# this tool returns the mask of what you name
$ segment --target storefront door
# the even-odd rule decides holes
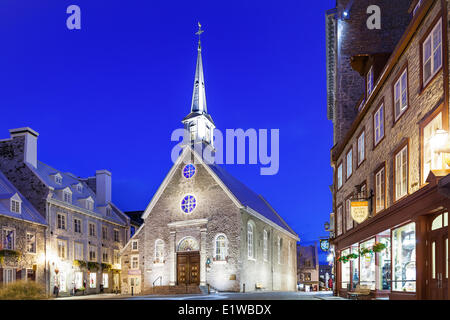
[[[433,300],[439,300],[448,299],[448,227],[440,227],[430,231],[427,243],[428,255],[428,283],[427,298]]]
[[[141,290],[140,281],[140,276],[130,276],[129,279],[130,282],[129,283],[130,286],[129,291],[130,295],[132,293],[133,295],[140,294]]]

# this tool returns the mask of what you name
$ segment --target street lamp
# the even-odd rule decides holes
[[[324,225],[325,231],[329,231],[330,229],[330,223],[329,222],[325,222]]]
[[[434,152],[439,154],[443,154],[443,158],[445,162],[449,167],[450,165],[450,148],[449,135],[447,131],[440,129],[438,129],[432,137],[431,136],[430,143],[431,147]]]

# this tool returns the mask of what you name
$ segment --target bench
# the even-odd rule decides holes
[[[350,299],[354,299],[358,300],[359,298],[366,297],[368,298],[369,297],[371,292],[370,287],[369,287],[366,285],[360,285],[358,284],[355,289],[355,291],[349,292],[348,291],[348,296]]]

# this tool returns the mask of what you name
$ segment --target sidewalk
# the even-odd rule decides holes
[[[133,297],[131,295],[108,293],[104,293],[102,294],[96,294],[77,296],[73,296],[63,297],[53,298],[53,300],[105,300],[124,299]]]

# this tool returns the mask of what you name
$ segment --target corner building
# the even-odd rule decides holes
[[[351,259],[346,263],[337,261],[335,266],[336,294],[345,297],[359,285],[372,289],[369,298],[386,297],[390,299],[449,299],[448,276],[448,212],[450,206],[448,153],[439,151],[438,141],[449,142],[441,139],[449,129],[448,16],[448,1],[433,0],[409,1],[405,14],[410,16],[409,22],[392,52],[377,52],[368,47],[367,53],[359,52],[346,60],[364,83],[360,99],[353,104],[354,117],[349,117],[350,125],[331,150],[331,164],[334,169],[332,229],[332,243],[337,258],[355,253],[364,248],[371,249],[375,243],[384,243],[387,248],[379,252]],[[359,224],[351,216],[351,203],[368,199],[369,218]],[[341,102],[337,100],[334,106],[337,113],[342,112]],[[338,9],[335,19],[343,23]]]
[[[196,148],[213,148],[213,135],[214,123],[207,110],[200,41],[199,43],[193,95],[190,113],[182,121],[190,136],[189,143],[183,146],[181,154],[162,183],[142,216],[144,223],[121,252],[123,288],[128,288],[128,293],[199,292],[209,285],[212,290],[225,291],[281,290],[288,291],[296,290],[296,244],[298,237],[263,197],[255,193],[216,164],[204,163]]]

